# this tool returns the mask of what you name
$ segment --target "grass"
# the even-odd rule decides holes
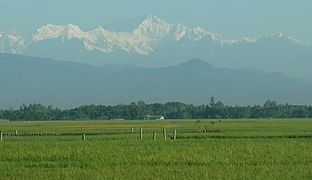
[[[72,134],[64,136],[33,136],[29,137],[5,136],[4,141],[0,143],[0,179],[312,179],[312,120],[291,119],[291,120],[229,120],[215,121],[212,127],[211,120],[145,121],[93,121],[41,122],[0,122],[0,130],[12,133],[17,129],[19,133],[36,132],[46,132]],[[167,128],[168,136],[172,136],[173,129],[176,128],[178,132],[178,139],[163,141],[161,132],[163,127]],[[86,141],[82,141],[80,135],[74,135],[84,133],[95,133],[99,135],[87,135]],[[207,123],[208,130],[219,130],[222,132],[211,132],[205,133],[201,132]],[[139,140],[139,127],[144,127],[143,141]],[[152,131],[157,131],[157,140],[152,140]],[[135,128],[135,132],[131,134],[131,128]],[[225,137],[220,139],[212,137]]]

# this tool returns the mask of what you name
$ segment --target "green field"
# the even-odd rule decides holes
[[[0,144],[0,179],[312,179],[312,119],[297,119],[283,120],[275,119],[273,120],[181,120],[143,121],[96,121],[16,122],[0,121],[0,130],[4,133],[3,140]],[[163,140],[163,128],[167,129],[167,140]],[[172,139],[174,129],[177,129],[177,140]],[[143,140],[140,140],[139,128],[143,128]],[[82,134],[86,134],[86,140],[82,141]],[[156,140],[153,140],[153,132],[156,132]],[[209,131],[205,134],[203,130]],[[134,132],[130,132],[133,127]]]

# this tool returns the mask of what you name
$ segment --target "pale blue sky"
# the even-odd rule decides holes
[[[83,29],[87,30],[99,25],[106,25],[124,19],[130,15],[142,16],[148,14],[153,14],[162,18],[170,22],[181,22],[190,26],[201,26],[210,31],[219,33],[226,38],[238,38],[244,36],[248,36],[267,35],[273,33],[281,32],[292,35],[306,43],[312,44],[312,25],[311,21],[312,13],[312,0],[49,0],[0,0],[0,32],[8,32],[29,33],[36,28],[44,24],[50,23],[59,24],[66,24],[70,23],[80,25]]]

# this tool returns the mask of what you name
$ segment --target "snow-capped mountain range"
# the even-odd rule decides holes
[[[58,25],[48,24],[34,30],[33,34],[24,37],[15,33],[6,33],[0,32],[0,53],[6,53],[21,54],[49,58],[66,61],[76,61],[95,65],[114,64],[131,64],[143,66],[167,66],[181,63],[193,58],[198,58],[206,60],[212,64],[219,67],[240,68],[250,68],[282,73],[297,78],[306,78],[312,76],[309,69],[312,65],[312,49],[310,45],[305,45],[293,37],[280,33],[272,34],[267,36],[250,38],[244,37],[240,39],[232,40],[224,38],[217,33],[210,32],[200,27],[188,27],[181,23],[170,23],[154,15],[150,15],[139,22],[132,30],[126,31],[114,31],[102,26],[88,30],[83,30],[77,25],[70,24],[66,25]]]
[[[244,38],[236,40],[229,40],[223,38],[216,33],[209,32],[198,26],[199,27],[190,28],[180,23],[173,24],[165,21],[156,16],[150,15],[131,32],[116,32],[107,30],[103,27],[99,27],[88,31],[83,31],[79,26],[71,24],[65,25],[58,25],[48,24],[38,28],[30,38],[19,36],[21,35],[0,33],[0,42],[1,40],[0,52],[5,52],[17,54],[21,54],[30,46],[35,43],[52,39],[62,39],[62,41],[76,39],[83,42],[85,50],[92,51],[99,51],[105,53],[112,53],[118,49],[127,52],[134,52],[143,55],[151,55],[154,51],[153,45],[165,39],[168,39],[174,42],[178,43],[184,40],[195,41],[199,41],[206,38],[211,40],[215,43],[221,45],[231,45],[241,43],[255,43],[259,38]],[[286,38],[296,43],[301,43],[299,41],[279,33],[271,36],[275,36],[281,38]]]

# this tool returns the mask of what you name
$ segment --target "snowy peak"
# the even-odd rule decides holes
[[[134,31],[133,33],[137,35],[144,36],[148,38],[152,41],[159,41],[171,35],[171,34],[175,36],[174,37],[175,41],[178,41],[184,37],[185,37],[189,40],[193,41],[197,41],[202,39],[211,34],[207,32],[207,31],[200,27],[190,28],[187,27],[181,23],[179,23],[173,24],[159,18],[159,17],[152,15],[150,15],[144,20],[142,22]]]
[[[64,26],[60,26],[51,24],[47,24],[47,25],[40,27],[33,36],[33,38],[32,38],[34,42],[49,39],[57,38],[63,35],[64,33],[65,28]]]
[[[96,50],[101,51],[105,53],[109,53],[118,50],[126,51],[127,53],[134,52],[138,53],[142,55],[146,55],[153,51],[148,42],[151,40],[144,36],[139,36],[133,33],[125,32],[115,32],[109,31],[103,28],[104,27],[100,27],[86,33],[89,35],[87,36],[92,37],[92,41],[85,39],[84,38],[85,47],[89,50]]]
[[[27,43],[25,39],[24,38],[17,34],[7,34],[0,32],[0,52],[2,53],[7,52],[15,54],[21,54],[25,49],[27,45]]]
[[[87,36],[80,28],[79,26],[70,24],[68,25],[67,25],[66,29],[66,33],[69,40],[75,38],[81,39],[88,38],[85,36]]]
[[[155,16],[151,15],[152,16],[148,16],[134,31],[133,34],[137,35],[138,36],[144,36],[150,38],[151,41],[158,41],[162,39],[168,35],[172,29],[173,25]]]
[[[79,26],[70,24],[66,26],[62,26],[50,24],[47,24],[47,25],[40,27],[36,32],[33,36],[32,38],[34,42],[41,41],[49,39],[59,38],[60,37],[65,38],[65,37],[69,40],[75,38],[80,39],[87,38],[85,33],[81,30]]]

